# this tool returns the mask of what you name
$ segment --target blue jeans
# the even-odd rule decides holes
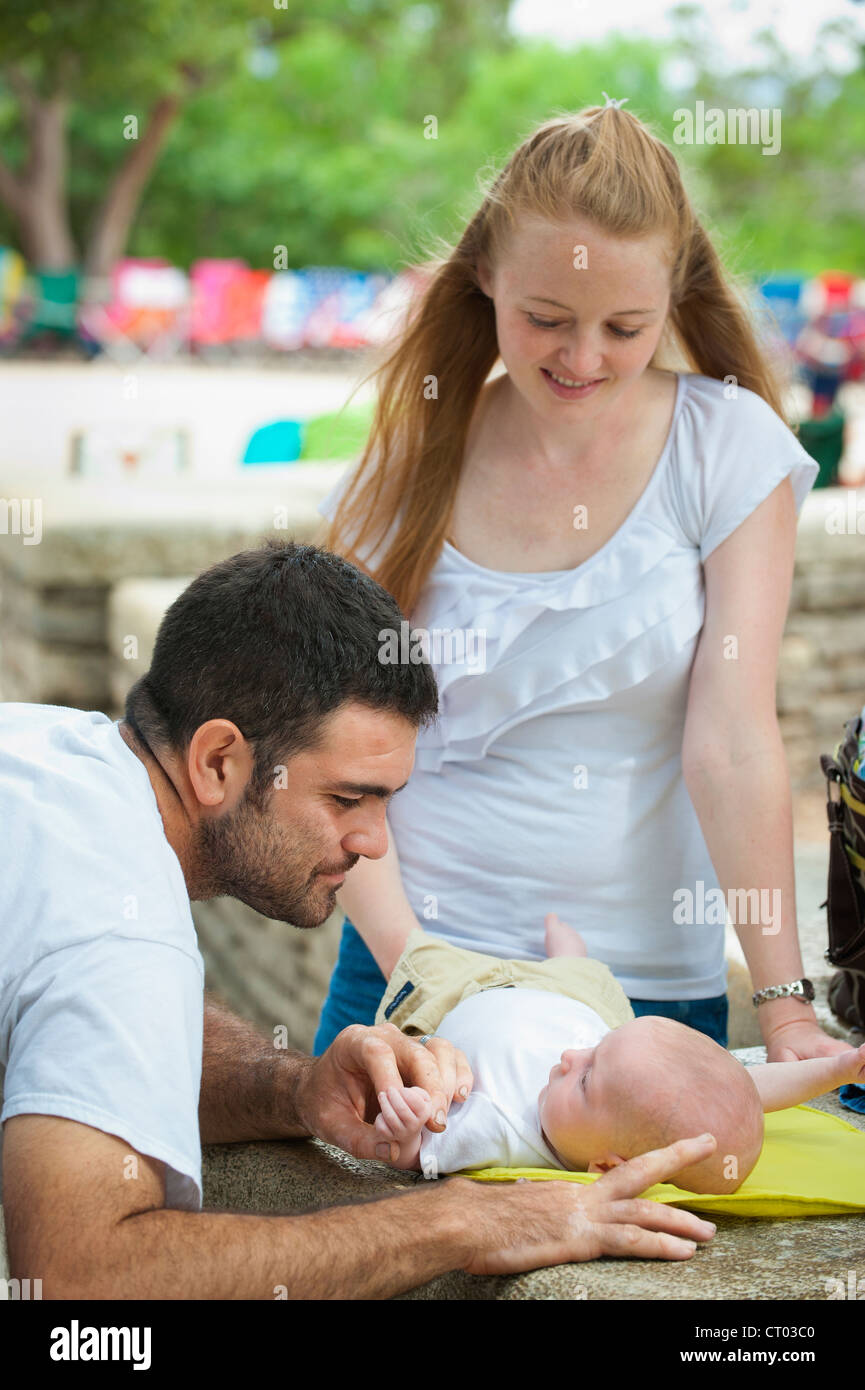
[[[313,1047],[313,1055],[321,1055],[343,1028],[355,1023],[372,1025],[387,982],[361,937],[347,918],[343,930],[337,963],[331,978],[328,996],[323,1007]],[[727,1042],[728,1002],[725,994],[713,998],[677,1001],[629,1000],[636,1016],[651,1014],[672,1018],[706,1034],[724,1047]]]
[[[631,998],[630,1002],[636,1016],[655,1015],[671,1018],[707,1035],[723,1047],[727,1047],[728,1001],[726,994],[700,999],[673,1001],[648,1000]]]
[[[354,1023],[372,1025],[380,1002],[387,986],[387,981],[364,942],[347,917],[343,929],[337,962],[330,980],[329,991],[321,1013],[313,1047],[313,1055],[318,1056],[323,1053],[342,1029]]]

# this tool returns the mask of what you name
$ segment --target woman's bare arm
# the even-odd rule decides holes
[[[682,752],[683,776],[724,895],[747,961],[754,990],[801,979],[804,970],[798,939],[794,870],[792,799],[789,773],[776,710],[776,671],[792,580],[796,527],[794,497],[789,479],[785,479],[705,560],[706,616],[691,674]],[[821,1031],[813,1007],[799,998],[779,996],[760,1005],[757,1015],[771,1063],[840,1053],[846,1045]]]
[[[344,884],[337,895],[337,901],[364,941],[386,978],[390,976],[413,928],[421,926],[409,903],[403,887],[394,839],[388,825],[388,851],[380,860],[361,858],[348,874]]]

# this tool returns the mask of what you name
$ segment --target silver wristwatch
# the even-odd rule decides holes
[[[806,1003],[813,1001],[815,997],[815,991],[812,982],[806,978],[802,978],[791,983],[766,987],[752,994],[752,1001],[755,1007],[766,1001],[781,997],[795,997]]]

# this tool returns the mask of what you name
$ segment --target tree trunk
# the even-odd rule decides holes
[[[68,109],[66,99],[57,95],[44,99],[39,97],[20,80],[15,85],[23,106],[28,132],[28,162],[19,174],[0,161],[0,197],[17,219],[24,255],[35,270],[68,270],[77,264],[77,254],[69,226],[66,189],[67,175],[66,124]]]
[[[166,95],[159,99],[152,109],[144,132],[138,139],[131,141],[128,153],[110,186],[96,218],[86,251],[86,272],[94,277],[108,277],[116,261],[123,255],[145,186],[151,174],[165,139],[182,106],[182,98],[177,95]]]

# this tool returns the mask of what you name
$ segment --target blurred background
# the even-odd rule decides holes
[[[818,762],[865,700],[865,396],[865,7],[854,0],[823,0],[813,12],[763,0],[670,6],[646,0],[471,0],[318,0],[214,0],[203,6],[163,0],[4,0],[0,12],[0,698],[99,708],[119,718],[128,685],[145,669],[161,613],[197,571],[271,533],[320,539],[318,503],[361,449],[371,420],[373,389],[366,382],[423,281],[415,267],[442,237],[454,241],[479,202],[478,176],[499,165],[537,122],[614,96],[676,150],[690,191],[727,265],[743,283],[770,353],[791,369],[788,416],[821,469],[801,519],[794,589],[781,663],[777,703],[796,796],[797,867],[803,874],[804,912],[825,896],[825,786]],[[289,1023],[294,1044],[308,1047],[336,942],[334,921],[322,933],[294,933],[225,902],[195,908],[211,982],[251,1018]],[[769,155],[757,143],[676,143],[677,111],[759,107],[780,112],[781,148]]]

